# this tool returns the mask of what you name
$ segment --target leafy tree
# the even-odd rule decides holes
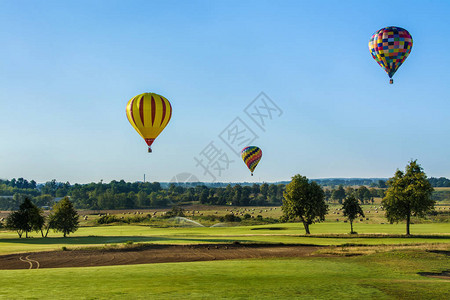
[[[355,192],[355,196],[360,200],[362,204],[367,200],[369,200],[371,199],[371,195],[369,189],[365,186],[360,186]]]
[[[42,227],[44,224],[44,218],[40,209],[33,203],[29,197],[25,197],[23,202],[20,206],[18,211],[12,212],[7,218],[6,223],[6,227],[17,232],[20,239],[25,231],[26,238],[28,238],[28,232],[35,231],[37,232],[42,229]]]
[[[286,187],[284,194],[284,198],[282,206],[283,214],[282,220],[294,220],[299,217],[304,226],[306,234],[310,234],[309,227],[312,224],[316,222],[324,221],[328,208],[327,204],[325,202],[323,189],[315,182],[310,182],[306,177],[299,175],[295,175],[290,183]]]
[[[24,233],[22,232],[29,231],[29,227],[23,214],[24,213],[19,211],[15,211],[10,213],[6,219],[6,224],[5,226],[7,229],[14,230],[18,233],[19,238],[21,238],[23,234]]]
[[[345,188],[345,192],[346,196],[353,195],[354,195],[355,191],[355,190],[353,187],[349,186],[348,186]]]
[[[172,209],[165,214],[165,217],[169,218],[174,217],[185,217],[184,210],[182,207],[176,205],[172,207]]]
[[[378,180],[378,187],[381,188],[387,188],[386,183],[386,181],[382,180]]]
[[[50,213],[48,217],[47,218],[47,222],[43,224],[41,231],[42,238],[43,237],[47,237],[48,235],[48,233],[51,228],[55,228],[55,221],[56,221],[54,213]],[[45,230],[45,234],[44,232]]]
[[[38,196],[33,199],[36,204],[37,205],[41,207],[43,206],[47,206],[51,207],[52,206],[54,201],[52,200],[54,199],[51,195],[45,194]]]
[[[378,189],[377,192],[377,196],[381,198],[384,198],[385,196],[385,190],[383,189]]]
[[[406,220],[406,234],[410,236],[410,221],[411,215],[421,217],[434,208],[435,202],[431,196],[433,188],[428,180],[426,175],[420,165],[414,160],[407,165],[405,173],[399,170],[397,170],[394,176],[388,180],[388,188],[385,196],[382,201],[382,205],[386,210],[386,217],[391,222],[397,222],[402,220]]]
[[[269,185],[267,183],[263,183],[260,187],[260,193],[266,198],[268,193]]]
[[[44,186],[42,186],[41,191],[44,194],[49,194],[53,196],[55,196],[58,188],[58,184],[56,181],[56,179],[53,179],[52,181],[46,182]]]
[[[65,238],[69,234],[74,232],[78,229],[79,221],[79,216],[68,197],[63,198],[63,199],[53,206],[53,215],[48,219],[50,219],[49,223],[51,224],[51,228],[58,232],[62,232]]]
[[[365,216],[361,207],[356,198],[352,195],[350,195],[344,200],[342,208],[343,210],[343,214],[350,222],[351,227],[351,231],[350,233],[352,234],[357,233],[353,231],[353,221],[359,216],[363,217]]]
[[[346,193],[342,185],[339,185],[338,189],[332,191],[332,196],[331,194],[332,199],[336,200],[341,204],[343,199],[345,198],[346,194]]]

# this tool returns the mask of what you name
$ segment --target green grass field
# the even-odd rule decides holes
[[[52,250],[59,249],[63,246],[74,248],[87,246],[123,243],[127,241],[168,244],[224,243],[230,243],[234,241],[247,242],[278,243],[308,244],[327,245],[358,244],[376,245],[381,244],[450,243],[450,223],[413,224],[411,228],[412,237],[404,237],[405,224],[369,224],[361,223],[355,224],[354,229],[361,235],[349,235],[350,228],[348,223],[336,223],[327,222],[311,225],[311,236],[305,236],[302,224],[295,223],[234,227],[201,227],[157,228],[146,226],[135,226],[131,225],[113,226],[82,227],[74,234],[67,238],[63,238],[60,234],[50,233],[48,238],[41,238],[40,234],[32,233],[33,238],[25,239],[19,239],[16,233],[9,231],[0,231],[0,254]],[[386,235],[395,235],[395,237]]]
[[[96,267],[25,270],[1,270],[0,275],[0,299],[213,299],[229,298],[236,299],[361,299],[445,299],[450,297],[450,280],[419,276],[417,272],[441,272],[450,269],[450,223],[421,223],[411,225],[412,237],[405,237],[405,224],[382,224],[373,220],[354,223],[354,228],[359,234],[349,236],[350,227],[349,223],[328,221],[311,225],[311,236],[305,236],[302,223],[279,223],[267,225],[222,227],[159,227],[131,225],[118,225],[82,227],[68,238],[63,238],[60,233],[50,233],[48,238],[41,238],[40,234],[32,233],[29,239],[19,239],[14,231],[0,231],[0,254],[53,250],[61,250],[62,246],[72,249],[86,247],[123,244],[128,241],[143,243],[178,244],[221,243],[244,242],[331,245],[337,246],[321,253],[349,254],[345,252],[367,254],[359,256],[306,257],[302,258],[237,260]],[[446,251],[436,252],[427,252],[437,248]],[[368,245],[357,249],[350,245]]]
[[[176,299],[221,299],[225,298],[240,299],[410,299],[448,299],[450,295],[450,284],[448,280],[420,276],[416,272],[441,272],[450,265],[450,259],[447,255],[418,251],[395,251],[356,257],[325,257],[290,259],[242,260],[136,265],[103,267],[1,271],[0,276],[0,298],[5,299]]]

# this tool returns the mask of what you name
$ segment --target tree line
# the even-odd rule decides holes
[[[28,181],[22,178],[8,180],[0,180],[0,210],[17,210],[23,196],[29,196],[38,207],[51,208],[55,203],[55,198],[69,197],[76,209],[133,209],[160,208],[186,204],[197,203],[212,205],[259,206],[281,205],[286,184],[255,184],[251,185],[229,184],[225,187],[219,186],[176,184],[172,183],[165,187],[160,182],[127,182],[123,180],[107,183],[71,184],[67,182],[58,182],[54,179],[43,184],[37,184],[34,180]],[[342,185],[335,186],[330,183],[355,183],[349,179],[321,179],[308,181],[313,181],[323,188],[325,201],[343,204],[344,199],[351,195],[357,199],[363,204],[373,203],[375,197],[384,198],[387,187],[386,180],[368,180],[377,187],[362,185],[358,187]],[[450,180],[442,178],[432,178],[427,179],[432,186],[450,184]],[[436,200],[446,199],[448,195],[441,192],[435,192],[432,197]],[[365,179],[354,179],[368,184]]]
[[[165,191],[156,183],[146,185],[150,194],[160,192],[164,193],[180,201],[172,206],[178,208],[182,201],[192,201],[195,194],[203,203],[214,197],[219,201],[221,195],[225,194],[223,204],[228,204],[241,206],[250,205],[252,200],[277,198],[279,191],[282,195],[282,208],[283,214],[280,220],[285,222],[298,220],[303,223],[306,234],[310,234],[309,226],[314,223],[324,221],[328,210],[328,205],[326,201],[326,193],[323,187],[301,175],[295,175],[287,186],[262,184],[250,187],[237,185],[219,189],[200,186],[186,188],[173,184]],[[433,188],[419,164],[414,159],[406,167],[405,172],[397,170],[394,176],[387,181],[387,189],[382,200],[382,204],[386,212],[386,217],[391,223],[406,220],[406,234],[410,235],[411,216],[423,217],[434,209],[435,201],[432,197]],[[47,236],[49,229],[62,232],[65,236],[78,228],[78,214],[67,196],[54,205],[52,211],[48,217],[44,217],[42,209],[37,207],[27,195],[17,211],[13,211],[7,218],[5,227],[17,231],[20,238],[24,232],[27,238],[29,231],[40,231],[43,237]],[[353,229],[353,220],[359,216],[365,217],[361,206],[364,202],[367,187],[360,187],[356,189],[344,189],[340,186],[335,190],[331,191],[331,196],[340,200],[341,195],[345,198],[341,202],[344,215],[350,221],[351,233],[355,233]],[[126,193],[126,189],[136,184],[119,182],[119,184],[106,189],[105,194],[109,189],[112,196]],[[145,192],[141,190],[137,194],[141,193],[145,196]],[[144,197],[145,201],[149,201],[149,197]],[[99,189],[104,189],[101,182]],[[128,194],[135,193],[129,190]],[[220,195],[216,194],[220,190]]]
[[[231,185],[224,187],[209,187],[205,185],[200,185],[193,187],[180,184],[171,184],[164,190],[159,182],[138,182],[112,181],[108,183],[71,184],[67,183],[59,183],[53,180],[44,184],[38,189],[31,190],[27,189],[14,190],[14,196],[0,198],[0,210],[12,210],[17,209],[24,195],[30,196],[35,204],[40,207],[52,207],[55,197],[62,197],[69,196],[74,206],[79,209],[132,209],[159,208],[185,204],[198,203],[209,205],[261,206],[281,205],[285,186],[281,184],[255,184],[251,186]],[[4,187],[7,183],[0,183],[0,191]],[[8,190],[17,188],[8,186]]]

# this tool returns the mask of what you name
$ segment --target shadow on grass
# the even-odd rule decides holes
[[[298,235],[299,237],[320,238],[335,238],[352,239],[356,238],[361,239],[361,238],[365,239],[378,238],[376,239],[383,238],[397,238],[418,239],[416,238],[425,239],[439,239],[450,240],[450,235],[422,235],[388,234],[328,234],[308,235]]]
[[[138,242],[163,242],[172,243],[176,242],[195,243],[233,243],[237,238],[232,238],[228,239],[224,238],[210,238],[212,239],[204,238],[188,238],[180,237],[172,238],[158,237],[124,236],[86,236],[84,237],[65,237],[30,238],[0,239],[0,243],[13,243],[33,245],[56,245],[60,244],[69,245],[86,245],[107,244],[124,243],[129,241]],[[251,242],[253,241],[239,239],[239,242]]]

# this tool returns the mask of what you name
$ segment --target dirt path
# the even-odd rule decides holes
[[[136,247],[116,249],[98,250],[83,250],[61,251],[41,252],[0,256],[0,269],[27,269],[50,268],[76,267],[103,266],[137,264],[202,261],[234,259],[263,258],[294,257],[301,257],[310,256],[321,247],[313,246],[282,245],[238,244],[214,245],[147,245],[138,248]]]

